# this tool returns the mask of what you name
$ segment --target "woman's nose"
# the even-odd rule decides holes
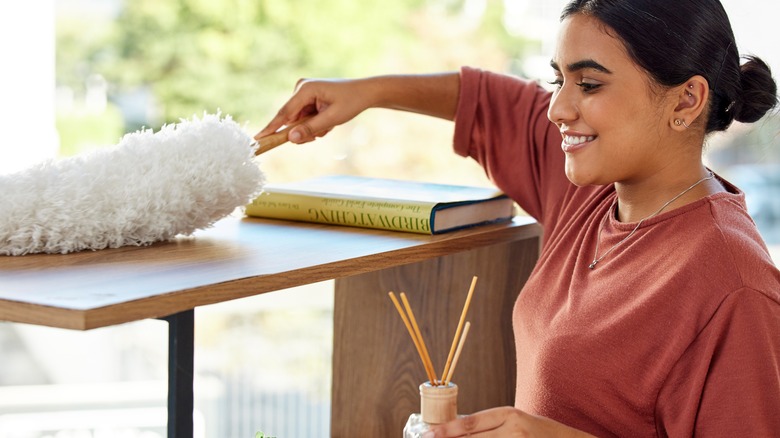
[[[548,119],[552,122],[558,125],[565,124],[569,124],[578,117],[578,109],[574,97],[574,90],[567,86],[563,85],[553,93],[548,110]]]

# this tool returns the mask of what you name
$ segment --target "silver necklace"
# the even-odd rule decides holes
[[[712,179],[715,175],[711,172],[708,172],[708,176],[702,178],[661,206],[658,210],[642,219],[638,223],[628,235],[612,246],[603,254],[599,258],[598,254],[600,243],[600,239],[602,231],[609,215],[617,201],[617,196],[603,217],[598,229],[596,247],[593,260],[588,266],[589,269],[593,270],[599,262],[615,249],[635,234],[635,233],[642,224],[646,220],[656,216],[662,212],[665,208],[685,194],[706,180]]]

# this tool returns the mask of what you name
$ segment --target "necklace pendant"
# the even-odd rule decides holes
[[[589,264],[588,268],[592,270],[593,270],[598,262],[598,260],[594,259],[591,264]]]

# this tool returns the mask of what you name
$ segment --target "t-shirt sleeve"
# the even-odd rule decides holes
[[[455,121],[454,148],[456,153],[473,158],[484,168],[487,175],[498,187],[517,202],[520,207],[544,225],[548,207],[558,204],[570,184],[564,174],[564,155],[560,147],[561,137],[557,127],[548,120],[547,115],[551,94],[535,83],[515,77],[463,66],[461,70],[461,91]]]
[[[672,370],[659,394],[657,405],[657,427],[659,436],[694,436],[701,437],[724,436],[775,436],[780,430],[780,304],[763,294],[750,289],[742,289],[727,296],[709,322]]]

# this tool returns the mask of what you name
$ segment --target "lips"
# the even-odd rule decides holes
[[[570,153],[576,151],[585,147],[595,140],[596,140],[597,136],[593,135],[584,135],[562,134],[563,139],[562,144],[562,148],[564,152]]]

